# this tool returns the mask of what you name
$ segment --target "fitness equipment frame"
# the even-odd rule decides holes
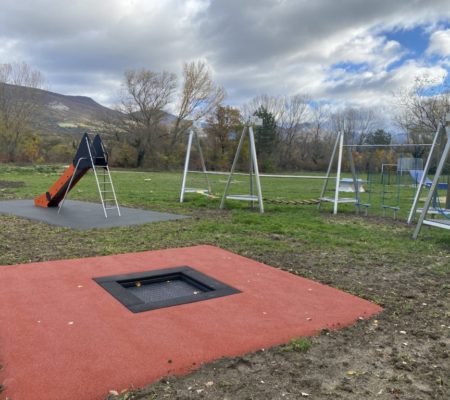
[[[445,134],[445,130],[443,124],[439,123],[431,145],[430,153],[429,154],[417,188],[413,202],[408,216],[407,223],[411,224],[414,219],[414,216],[417,210],[419,199],[426,181],[428,172],[429,172],[431,162],[439,139]],[[448,119],[449,114],[447,114]]]
[[[203,153],[197,131],[195,129],[191,129],[189,132],[187,148],[185,161],[182,182],[181,190],[180,195],[180,203],[184,202],[184,193],[193,193],[212,194],[211,190],[211,186],[208,177],[204,158]],[[207,189],[189,188],[186,187],[187,177],[189,172],[196,172],[194,171],[189,171],[189,165],[191,156],[192,144],[194,140],[199,154],[199,155],[204,176]]]
[[[351,151],[351,146],[346,146],[344,139],[344,131],[339,131],[333,149],[321,193],[319,199],[318,209],[320,209],[323,202],[329,202],[333,203],[333,214],[338,214],[338,204],[343,203],[348,203],[355,204],[356,206],[360,205],[360,189],[361,183],[357,178],[353,157]],[[355,196],[354,198],[345,198],[339,196],[341,179],[341,174],[343,151],[344,147],[348,147],[348,154],[353,183]],[[335,183],[335,190],[334,197],[326,197],[325,195],[328,185],[335,158],[336,158],[336,152],[338,153],[337,158],[337,163]]]
[[[231,169],[222,198],[219,208],[223,209],[225,205],[225,201],[228,199],[233,200],[248,201],[252,203],[258,202],[259,210],[261,214],[264,213],[264,209],[262,193],[257,157],[254,134],[253,129],[253,125],[258,126],[262,126],[262,119],[255,117],[253,117],[243,129]],[[244,141],[248,135],[250,151],[249,162],[250,162],[249,169],[249,182],[250,194],[243,194],[229,195],[228,193],[232,179],[240,155],[242,151]],[[255,181],[257,193],[255,196],[253,193],[253,180]]]
[[[426,217],[433,199],[434,194],[437,189],[439,180],[441,176],[444,166],[450,152],[450,113],[446,113],[446,119],[445,130],[443,130],[441,125],[439,125],[433,142],[434,146],[428,157],[422,178],[418,188],[410,214],[412,220],[412,215],[416,210],[419,197],[423,187],[423,182],[428,172],[432,156],[434,151],[438,136],[440,136],[442,131],[446,133],[447,141],[442,153],[429,191],[412,237],[413,239],[417,239],[423,224],[444,229],[450,229],[450,220],[432,220],[426,219]]]
[[[358,210],[362,206],[366,207],[366,211],[371,204],[361,203],[360,198],[360,191],[359,189],[362,183],[359,179],[357,179],[354,161],[351,149],[356,147],[361,148],[407,147],[412,146],[434,146],[434,144],[363,144],[359,145],[353,144],[345,144],[344,133],[340,131],[337,136],[332,153],[325,178],[325,181],[320,195],[318,208],[320,209],[323,202],[329,202],[333,203],[333,214],[338,214],[338,204],[343,203],[347,203],[354,204]],[[353,183],[355,190],[355,198],[345,198],[339,196],[341,180],[342,159],[344,148],[348,148],[348,154]],[[337,155],[336,180],[334,197],[325,197],[326,190],[329,182],[331,173],[336,156]],[[384,208],[393,208],[395,213],[398,209],[397,207],[384,206]]]

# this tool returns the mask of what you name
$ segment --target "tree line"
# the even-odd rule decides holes
[[[0,64],[0,160],[14,162],[19,159],[23,159],[27,161],[35,161],[36,156],[40,149],[41,141],[40,137],[31,129],[31,119],[36,106],[33,96],[33,91],[24,90],[20,98],[12,95],[12,89],[11,85],[15,85],[26,88],[38,88],[43,87],[44,83],[43,75],[38,71],[31,68],[25,63],[19,64]]]
[[[287,96],[260,95],[238,108],[225,104],[226,91],[215,82],[208,66],[204,61],[184,62],[181,78],[168,71],[157,72],[146,69],[127,70],[124,74],[117,117],[103,118],[104,138],[109,150],[111,161],[115,166],[159,169],[181,168],[184,158],[187,134],[193,126],[199,131],[209,170],[229,170],[240,134],[250,115],[262,118],[262,126],[255,127],[256,145],[261,171],[324,170],[327,166],[337,132],[344,131],[348,144],[390,144],[393,139],[392,134],[386,131],[376,109],[348,107],[337,111],[325,103],[316,101],[306,94]],[[9,95],[10,84],[41,89],[45,83],[42,74],[25,64],[2,64],[0,70],[0,160],[9,162],[22,161],[37,162],[70,160],[76,143],[52,142],[52,152],[44,146],[41,135],[31,130],[31,120],[35,106],[32,94],[16,99]],[[409,88],[393,96],[397,111],[394,122],[405,134],[407,143],[429,143],[450,104],[450,91],[441,85],[435,93],[430,93],[429,88],[437,86],[425,79],[419,77]],[[360,151],[355,147],[355,158],[363,164],[368,157],[391,162],[394,155],[389,149],[379,149],[370,153]],[[424,155],[424,149],[419,147],[410,154],[419,157]]]

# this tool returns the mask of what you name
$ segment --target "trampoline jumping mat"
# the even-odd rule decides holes
[[[108,218],[105,218],[101,204],[88,202],[69,200],[65,201],[60,213],[58,215],[58,208],[44,208],[35,206],[33,200],[9,200],[0,202],[0,214],[5,214],[17,216],[53,225],[80,230],[85,230],[95,228],[106,228],[145,224],[145,223],[167,221],[188,218],[187,216],[124,207],[120,207],[121,216],[118,216],[116,210],[110,210],[108,214]]]

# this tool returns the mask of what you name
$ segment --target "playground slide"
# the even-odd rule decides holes
[[[75,165],[71,164],[66,170],[60,178],[53,184],[47,192],[35,198],[34,202],[36,206],[45,207],[57,207],[67,191],[67,187],[72,179],[71,190],[76,184],[89,169],[90,168],[78,169],[75,173]]]
[[[85,133],[81,141],[74,159],[71,164],[62,175],[50,188],[47,192],[39,196],[34,199],[35,206],[44,207],[57,207],[63,199],[70,183],[69,192],[77,183],[88,171],[93,165],[103,166],[107,166],[107,156],[105,152],[99,135],[96,135],[92,143],[87,133]]]
[[[409,170],[409,172],[412,178],[415,182],[415,183],[419,184],[423,176],[424,171],[422,170]],[[425,177],[424,184],[427,188],[430,188],[432,184],[432,180],[428,177]],[[439,184],[438,182],[438,189],[447,189],[447,183],[440,182]]]

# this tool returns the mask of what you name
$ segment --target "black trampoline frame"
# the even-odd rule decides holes
[[[184,304],[207,300],[239,293],[239,290],[228,285],[200,272],[188,266],[177,267],[155,270],[127,274],[93,278],[93,280],[131,311],[136,313]],[[183,295],[151,302],[146,302],[136,296],[127,289],[139,286],[149,285],[174,280],[181,280],[191,285],[193,289],[196,289],[192,295]]]

